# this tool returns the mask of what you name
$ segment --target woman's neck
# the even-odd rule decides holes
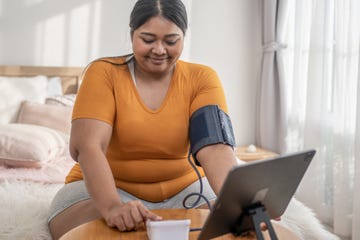
[[[175,65],[171,67],[172,68],[166,71],[157,73],[149,72],[142,70],[134,60],[134,73],[136,81],[140,80],[142,81],[157,82],[161,81],[159,82],[170,80],[174,72],[175,66]]]

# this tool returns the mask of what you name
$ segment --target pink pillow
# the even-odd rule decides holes
[[[17,123],[30,124],[36,125],[43,126],[57,130],[67,134],[70,134],[71,121],[72,107],[68,106],[53,105],[36,103],[35,102],[23,101],[18,116]]]
[[[63,95],[58,95],[47,97],[45,101],[46,104],[56,105],[67,106],[73,106],[76,98],[76,94],[67,94]]]
[[[0,165],[3,165],[13,167],[25,167],[40,168],[44,162],[50,161],[56,158],[61,157],[68,156],[68,149],[69,135],[60,132],[46,127],[34,125],[13,123],[11,124],[0,125]]]

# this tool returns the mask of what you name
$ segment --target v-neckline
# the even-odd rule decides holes
[[[143,108],[146,111],[154,114],[159,112],[164,108],[166,104],[173,87],[174,81],[174,77],[176,76],[177,72],[177,68],[175,65],[170,81],[167,91],[159,107],[155,109],[153,109],[146,105],[143,99],[140,94],[138,89],[136,85],[136,81],[134,71],[134,64],[132,61],[132,65],[131,67],[128,63],[128,67],[130,74],[131,84],[134,92],[138,101]]]

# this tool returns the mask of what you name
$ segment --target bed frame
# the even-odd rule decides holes
[[[84,68],[80,67],[58,67],[36,66],[12,66],[0,65],[0,76],[19,77],[28,77],[40,75],[44,75],[48,77],[60,77],[61,79],[64,94],[76,93],[80,84],[81,79]]]

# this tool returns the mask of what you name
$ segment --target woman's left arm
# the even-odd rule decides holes
[[[242,163],[237,159],[231,146],[223,144],[215,144],[213,145],[209,145],[203,148],[197,152],[196,157],[199,162],[204,170],[206,176],[212,188],[216,195],[218,195],[223,184],[226,178],[229,171],[235,166]]]

